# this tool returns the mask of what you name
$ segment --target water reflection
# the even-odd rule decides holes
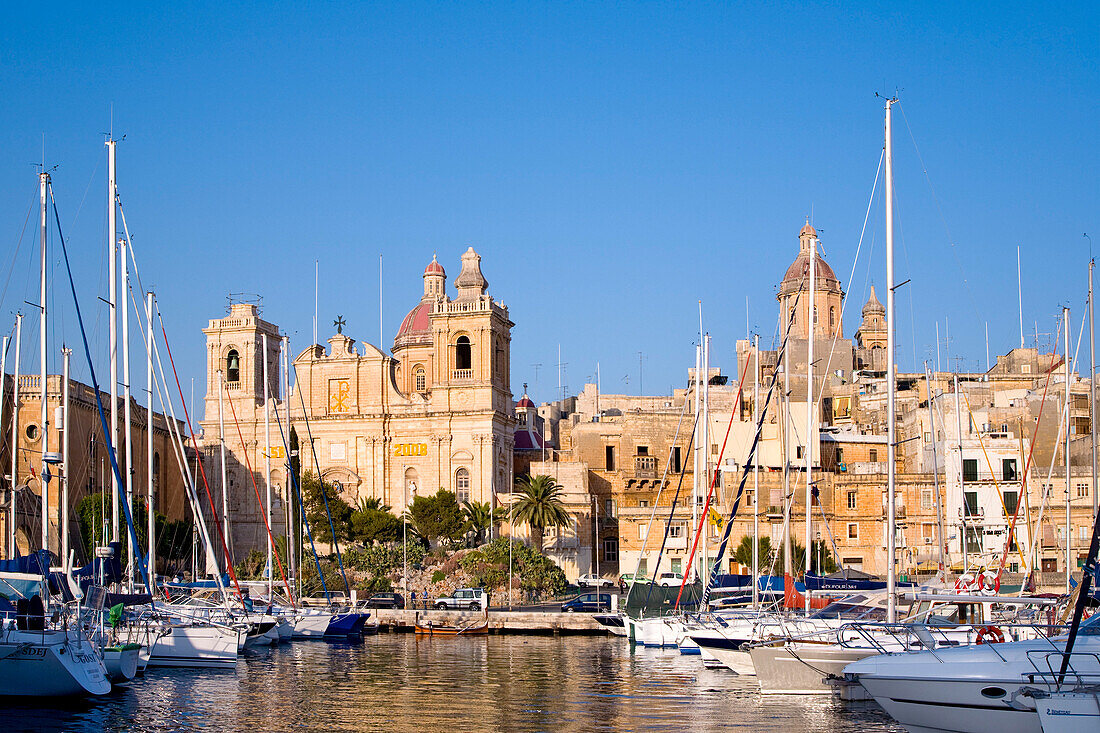
[[[331,733],[387,729],[453,731],[478,730],[713,730],[738,729],[797,731],[900,731],[874,704],[844,705],[827,700],[760,696],[753,680],[703,668],[697,658],[683,657],[674,651],[635,650],[618,638],[492,636],[488,637],[418,639],[412,635],[380,635],[353,646],[304,641],[247,655],[233,671],[155,670],[132,686],[104,698],[47,706],[7,701],[0,708],[6,730],[139,731],[219,730],[244,732],[298,730]]]

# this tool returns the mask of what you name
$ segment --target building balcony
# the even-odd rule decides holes
[[[644,478],[653,479],[657,478],[657,458],[650,456],[638,456],[634,458],[634,476],[637,478]]]
[[[473,378],[473,369],[454,369],[452,372],[452,381],[471,381]]]

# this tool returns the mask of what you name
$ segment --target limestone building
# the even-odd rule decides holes
[[[500,503],[499,495],[511,492],[515,422],[509,372],[512,323],[506,306],[489,295],[479,255],[470,247],[463,255],[453,298],[447,291],[445,268],[433,257],[423,273],[422,295],[399,325],[390,355],[370,343],[359,344],[339,327],[324,345],[315,343],[292,357],[292,384],[288,397],[280,388],[279,350],[283,343],[278,327],[263,320],[254,304],[235,304],[225,318],[211,320],[207,329],[207,387],[204,427],[207,474],[220,472],[218,406],[219,388],[224,376],[223,403],[232,397],[242,433],[226,422],[229,510],[236,558],[266,543],[261,511],[248,471],[250,465],[261,497],[265,492],[265,444],[272,455],[272,485],[278,500],[273,510],[276,534],[282,532],[287,483],[284,447],[274,417],[276,410],[284,422],[288,412],[291,428],[302,443],[302,469],[318,472],[352,505],[365,498],[377,498],[399,513],[416,497],[447,488],[461,501]],[[263,359],[268,361],[271,438],[264,431]]]

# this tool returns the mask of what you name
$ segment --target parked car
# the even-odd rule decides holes
[[[401,594],[390,592],[384,592],[372,595],[364,604],[366,608],[379,609],[401,609],[405,608],[405,600]]]
[[[437,598],[434,602],[434,608],[441,610],[468,610],[479,611],[488,608],[488,596],[483,588],[465,588],[456,590],[451,596]]]
[[[608,593],[585,593],[577,596],[561,605],[561,612],[592,612],[611,611],[611,595]]]
[[[682,574],[675,572],[664,572],[659,574],[657,580],[657,584],[661,586],[678,586],[682,584],[684,577]]]
[[[604,578],[595,574],[583,574],[578,577],[577,584],[580,587],[587,587],[598,588],[606,586],[611,588],[615,583],[614,579]]]
[[[620,586],[627,586],[634,584],[648,583],[651,580],[643,574],[625,573],[620,576],[619,580]]]

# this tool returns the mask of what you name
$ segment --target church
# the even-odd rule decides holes
[[[488,283],[481,270],[481,258],[471,246],[463,255],[453,297],[448,293],[446,271],[434,256],[423,272],[423,294],[400,323],[390,354],[370,343],[358,343],[340,327],[324,344],[314,344],[290,357],[281,353],[289,344],[276,325],[263,320],[255,303],[232,303],[227,317],[211,320],[204,332],[207,342],[207,386],[203,427],[204,463],[216,504],[221,501],[221,423],[225,425],[227,504],[235,559],[266,545],[263,511],[255,496],[265,497],[265,450],[271,457],[273,532],[283,533],[287,482],[284,442],[287,414],[302,447],[302,470],[317,472],[351,505],[375,497],[400,514],[416,495],[430,495],[442,488],[454,492],[459,500],[498,503],[498,495],[512,491],[514,417],[509,372],[512,323],[506,306],[488,294]],[[284,394],[283,362],[291,362],[289,393]],[[269,400],[268,425],[265,429],[265,394]]]

